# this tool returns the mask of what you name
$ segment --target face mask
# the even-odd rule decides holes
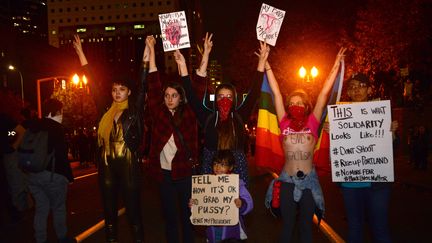
[[[293,119],[303,119],[305,115],[305,108],[306,107],[302,106],[292,105],[294,106],[289,106],[288,111],[290,115]]]
[[[53,120],[61,124],[62,123],[63,115],[64,114],[60,114],[52,117],[51,114],[51,113],[46,117]]]
[[[288,112],[290,116],[292,119],[290,126],[290,127],[296,131],[300,131],[303,127],[305,123],[305,107],[301,106],[294,105],[288,107]]]
[[[217,101],[217,105],[219,113],[220,113],[220,117],[221,121],[223,121],[227,119],[230,111],[232,107],[233,103],[233,101],[226,97],[223,98]]]

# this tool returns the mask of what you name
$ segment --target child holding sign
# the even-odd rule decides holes
[[[242,240],[247,239],[243,217],[245,215],[251,211],[253,207],[253,202],[252,198],[245,185],[245,182],[241,179],[239,179],[239,198],[234,199],[235,204],[238,209],[239,207],[239,223],[235,225],[229,226],[209,226],[207,229],[207,238],[209,243],[213,243],[220,242],[224,240],[233,239]],[[232,152],[229,150],[219,150],[214,158],[212,167],[215,175],[227,174],[231,174],[234,168],[235,163],[235,159]]]

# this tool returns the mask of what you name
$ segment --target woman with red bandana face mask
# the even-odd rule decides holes
[[[260,42],[259,59],[256,73],[250,86],[251,88],[241,106],[237,106],[236,93],[235,87],[232,84],[224,83],[218,86],[215,93],[215,109],[212,110],[207,108],[196,95],[187,71],[187,67],[183,57],[179,51],[175,52],[175,58],[179,67],[188,101],[195,113],[203,131],[204,135],[204,142],[202,154],[202,173],[207,174],[212,174],[212,161],[218,150],[231,150],[234,156],[236,161],[233,173],[237,173],[244,182],[248,185],[248,180],[247,159],[244,151],[246,136],[244,122],[248,120],[253,110],[255,104],[260,94],[260,90],[263,78],[265,64],[270,50],[266,43]],[[205,82],[207,62],[213,43],[211,40],[212,35],[206,35],[204,42],[204,48],[203,61],[197,71],[197,76],[201,76],[202,80],[198,80],[194,78],[194,85]]]
[[[298,228],[300,232],[300,237],[302,242],[312,242],[312,221],[315,210],[321,216],[324,212],[324,201],[317,175],[313,167],[313,153],[315,145],[317,141],[319,124],[318,119],[320,119],[325,107],[332,86],[335,80],[337,72],[344,54],[346,48],[342,48],[339,52],[330,74],[324,83],[318,97],[315,107],[313,107],[307,94],[302,90],[296,90],[289,94],[287,98],[288,107],[286,111],[280,90],[275,77],[268,62],[265,67],[270,87],[274,95],[274,102],[281,132],[281,140],[285,156],[285,163],[282,171],[278,179],[281,183],[280,192],[280,208],[284,226],[281,236],[280,242],[290,242],[296,218],[298,207],[299,213],[298,222]],[[266,204],[269,208],[272,195],[273,181],[268,190],[266,197]]]

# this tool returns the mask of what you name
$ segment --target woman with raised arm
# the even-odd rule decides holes
[[[198,99],[192,88],[192,84],[187,72],[187,68],[183,57],[180,52],[175,52],[175,57],[180,69],[187,97],[191,106],[194,111],[203,130],[204,134],[204,145],[202,159],[202,173],[207,174],[212,174],[212,161],[218,150],[231,150],[236,160],[235,167],[233,173],[239,174],[240,178],[248,185],[248,179],[247,160],[244,150],[247,133],[246,135],[244,124],[249,118],[257,100],[260,94],[260,90],[263,78],[264,67],[269,54],[269,48],[266,43],[261,42],[260,47],[259,62],[257,67],[257,71],[254,76],[249,93],[241,105],[237,105],[237,95],[235,87],[231,84],[227,83],[222,83],[216,88],[215,95],[215,110],[207,109],[205,105]],[[206,35],[204,43],[204,51],[203,60],[197,72],[198,76],[205,75],[206,72],[208,56],[211,50],[213,43],[210,36]]]
[[[148,88],[148,105],[149,111],[152,117],[152,125],[150,151],[149,155],[151,175],[155,176],[160,185],[160,191],[163,214],[165,221],[167,243],[184,242],[194,242],[194,238],[193,229],[190,220],[190,210],[188,205],[191,194],[192,161],[196,161],[197,157],[197,127],[195,115],[187,104],[185,92],[180,83],[174,82],[165,82],[163,85],[160,79],[155,60],[155,38],[149,35],[146,39],[146,43],[150,51],[150,65],[149,74],[147,78]],[[179,216],[180,218],[182,233],[180,234],[180,225],[177,224]],[[176,202],[179,202],[179,208]]]
[[[108,96],[101,93],[101,84],[93,76],[82,47],[80,37],[76,34],[73,45],[86,74],[90,78],[89,86],[101,118],[99,122],[98,131],[98,173],[104,211],[106,238],[106,242],[118,242],[117,232],[118,220],[117,211],[118,209],[117,198],[119,194],[123,196],[123,200],[126,208],[126,213],[133,232],[134,242],[143,242],[143,228],[141,219],[139,178],[140,174],[139,162],[137,154],[137,150],[140,144],[142,136],[142,115],[144,103],[144,82],[147,72],[148,62],[144,61],[148,48],[146,47],[144,52],[140,86],[137,92],[137,98],[134,104],[129,98],[132,82],[124,78],[113,79],[111,93],[112,98],[106,104],[103,98]]]
[[[318,136],[319,120],[325,108],[329,94],[336,77],[337,71],[344,54],[345,49],[343,47],[339,52],[331,72],[324,83],[322,88],[318,96],[315,106],[312,106],[309,96],[302,90],[296,90],[289,94],[286,99],[288,106],[286,111],[281,92],[275,77],[268,62],[266,64],[266,72],[270,87],[274,95],[274,103],[281,131],[281,140],[285,156],[285,162],[282,172],[277,180],[281,182],[280,187],[280,209],[283,221],[283,230],[281,235],[280,242],[291,242],[293,230],[298,209],[299,213],[297,224],[300,231],[300,236],[301,242],[312,242],[312,221],[315,209],[317,208],[318,217],[324,213],[324,200],[318,178],[313,166],[313,152]],[[266,198],[266,206],[269,207],[271,202],[274,182],[272,182],[268,190]]]

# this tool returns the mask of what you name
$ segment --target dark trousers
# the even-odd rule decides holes
[[[177,180],[173,180],[171,176],[171,171],[163,170],[163,180],[160,187],[163,215],[166,222],[165,226],[166,228],[167,243],[176,243],[180,242],[179,231],[178,218],[180,215],[181,221],[180,219],[182,230],[182,238],[184,243],[194,243],[194,237],[192,225],[190,219],[191,212],[189,206],[189,201],[191,197],[191,177],[189,177]]]
[[[346,213],[349,229],[347,242],[352,243],[359,243],[363,242],[364,226],[367,217],[373,236],[373,242],[387,243],[391,242],[390,233],[388,222],[389,210],[389,204],[391,192],[391,185],[388,183],[374,183],[372,187],[358,188],[351,188],[341,187],[343,195]]]
[[[280,205],[281,213],[283,221],[283,230],[281,236],[280,242],[282,243],[293,242],[292,234],[296,221],[297,211],[298,213],[298,220],[297,222],[300,233],[300,240],[304,243],[308,242],[312,242],[312,226],[315,204],[314,200],[312,196],[311,190],[307,189],[303,190],[302,196],[299,202],[295,202],[293,195],[294,188],[294,184],[290,183],[283,182],[281,185],[280,196]]]
[[[130,223],[135,242],[143,242],[143,228],[141,218],[139,176],[140,171],[138,163],[124,159],[112,159],[114,160],[109,160],[107,165],[103,162],[99,164],[99,180],[101,191],[105,217],[105,223],[106,237],[108,242],[117,242],[117,226],[118,218],[117,214],[118,207],[117,203],[119,194],[122,196],[126,209],[126,214]]]

